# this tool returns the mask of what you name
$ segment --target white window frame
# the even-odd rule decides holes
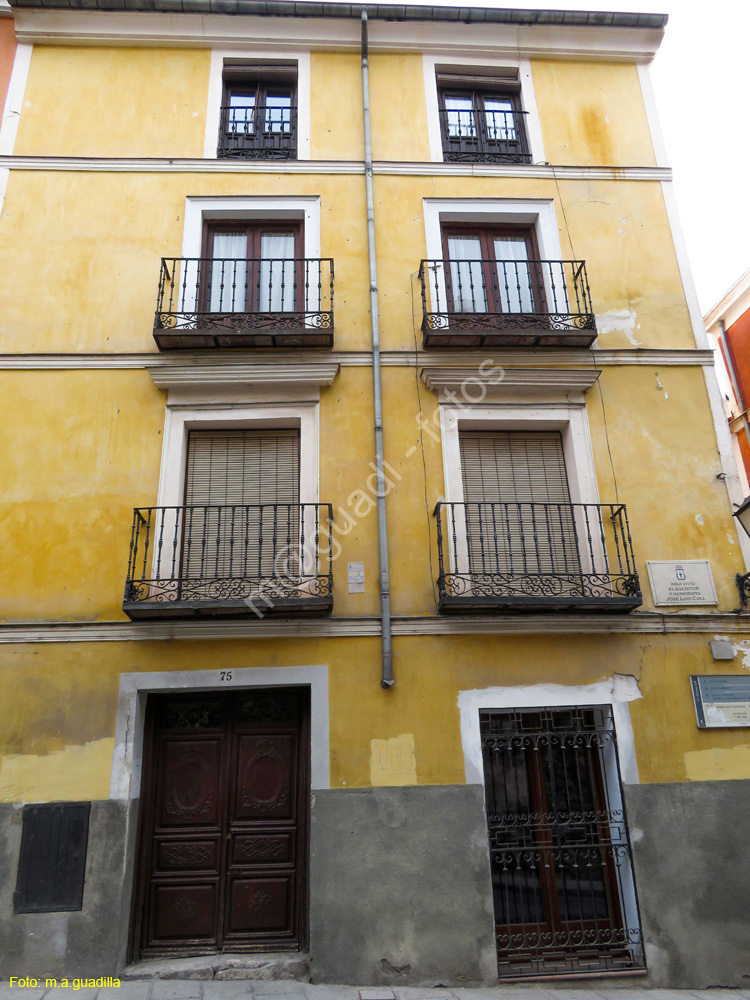
[[[166,410],[157,507],[184,507],[184,497],[189,431],[194,430],[230,430],[299,429],[299,448],[300,464],[299,503],[312,505],[319,503],[319,400],[286,404],[278,403],[235,404],[229,403],[225,405],[185,403],[168,403]],[[174,544],[178,521],[170,519],[164,529],[162,551],[180,550],[179,544]],[[311,505],[304,514],[304,532],[307,539],[315,537],[315,510]],[[155,545],[152,554],[152,578],[157,578],[158,550]],[[306,546],[305,563],[315,564],[314,548]]]
[[[473,225],[527,225],[533,227],[539,249],[540,259],[562,260],[562,253],[554,203],[553,199],[510,200],[506,199],[438,199],[424,198],[423,203],[423,215],[425,228],[426,254],[428,260],[443,260],[442,227],[444,223],[458,222]],[[428,278],[430,311],[437,312],[437,303],[432,301],[435,282],[439,301],[447,307],[448,300],[444,274],[441,269],[437,276],[437,281],[432,277]],[[543,280],[548,301],[553,300],[548,274],[543,274]]]
[[[623,797],[625,784],[639,784],[639,779],[629,702],[643,698],[635,676],[616,673],[612,678],[581,686],[568,686],[554,683],[517,687],[498,687],[459,691],[458,704],[466,783],[485,787],[480,726],[480,710],[504,711],[540,708],[561,709],[574,706],[611,705],[617,738],[617,759],[611,749],[603,755],[607,784],[621,783]],[[639,926],[637,903],[634,891],[629,889],[622,893],[620,900],[628,926]],[[636,831],[630,828],[631,839],[636,839]],[[619,776],[616,762],[619,761]],[[635,885],[634,877],[630,884]]]
[[[257,49],[213,49],[211,53],[204,144],[204,158],[217,160],[221,113],[221,104],[224,84],[223,73],[226,62],[235,61],[245,62],[256,61],[265,63],[282,62],[295,62],[297,66],[296,98],[297,102],[297,160],[310,160],[310,52]],[[275,164],[283,170],[283,160]]]
[[[523,431],[529,433],[548,431],[560,431],[571,504],[600,504],[590,432],[584,400],[569,393],[565,402],[540,402],[474,405],[440,403],[440,417],[443,447],[444,479],[447,503],[465,503],[460,454],[460,435],[462,431]],[[452,534],[448,538],[450,566],[469,565],[466,535],[459,522],[454,552]],[[586,537],[585,519],[580,508],[576,508],[574,517],[578,538]],[[581,547],[581,571],[594,572],[590,552]],[[591,544],[595,563],[601,563],[603,555],[600,537],[594,536]]]
[[[320,214],[320,196],[267,197],[263,196],[247,197],[198,197],[188,196],[185,201],[183,239],[181,257],[186,258],[201,258],[204,226],[207,221],[298,221],[303,223],[303,246],[305,258],[321,259]],[[185,290],[184,311],[191,312],[195,307],[196,289],[191,285]]]
[[[305,402],[283,403],[229,404],[225,406],[185,404],[167,404],[157,506],[162,507],[183,506],[189,430],[238,429],[260,430],[267,429],[298,428],[300,435],[300,503],[319,503],[319,402],[313,400]]]
[[[459,56],[431,53],[423,53],[423,67],[430,157],[432,162],[444,162],[440,124],[436,66],[452,66],[466,71],[469,76],[474,70],[480,76],[482,68],[516,72],[521,86],[521,109],[526,112],[525,125],[532,164],[545,162],[544,146],[535,97],[530,60],[525,58],[494,60],[483,57]],[[523,170],[525,164],[499,164],[499,166],[510,166],[514,169]]]

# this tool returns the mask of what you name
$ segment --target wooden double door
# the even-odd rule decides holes
[[[307,843],[309,807],[309,691],[305,689],[258,689],[216,694],[153,696],[148,702],[145,732],[138,864],[131,949],[134,958],[164,955],[198,955],[218,952],[295,951],[304,945],[306,931]]]

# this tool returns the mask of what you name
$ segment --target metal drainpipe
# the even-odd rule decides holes
[[[367,12],[361,11],[361,34],[365,172],[370,287],[371,334],[372,340],[375,450],[378,533],[381,602],[382,668],[381,686],[387,690],[393,686],[390,597],[386,517],[380,352],[379,333],[378,298],[375,240],[372,153],[370,121],[368,55]]]
[[[720,341],[722,346],[727,368],[735,395],[740,408],[746,437],[748,444],[750,448],[750,427],[748,423],[746,407],[741,393],[727,339],[725,333],[725,325],[723,320],[719,320],[718,324]]]

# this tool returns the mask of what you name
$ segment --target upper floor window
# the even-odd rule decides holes
[[[443,157],[444,161],[530,163],[531,159],[520,97],[520,83],[516,80],[504,77],[474,77],[456,74],[437,74]]]
[[[244,223],[209,223],[205,229],[206,259],[200,299],[201,311],[213,314],[245,313],[250,314],[272,314],[304,311],[303,295],[306,277],[309,283],[309,263],[302,258],[302,228],[298,223]]]
[[[218,156],[257,159],[295,159],[297,155],[297,71],[295,65],[246,65],[225,65],[223,73],[223,91]]]
[[[446,224],[443,228],[443,246],[445,259],[449,264],[446,270],[447,291],[452,311],[456,313],[524,314],[545,312],[544,283],[534,229],[529,226],[475,226],[459,224]]]

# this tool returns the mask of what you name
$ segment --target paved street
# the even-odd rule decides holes
[[[368,987],[313,985],[292,981],[268,981],[256,980],[214,981],[152,980],[148,981],[126,981],[119,987],[85,988],[41,988],[10,986],[8,982],[0,983],[0,1000],[52,1000],[62,994],[69,994],[81,1000],[511,1000],[523,995],[522,1000],[736,1000],[750,1000],[750,990],[715,989],[703,990],[668,990],[631,987],[554,989],[538,984],[518,985],[494,988],[439,988],[397,987],[393,989]]]

